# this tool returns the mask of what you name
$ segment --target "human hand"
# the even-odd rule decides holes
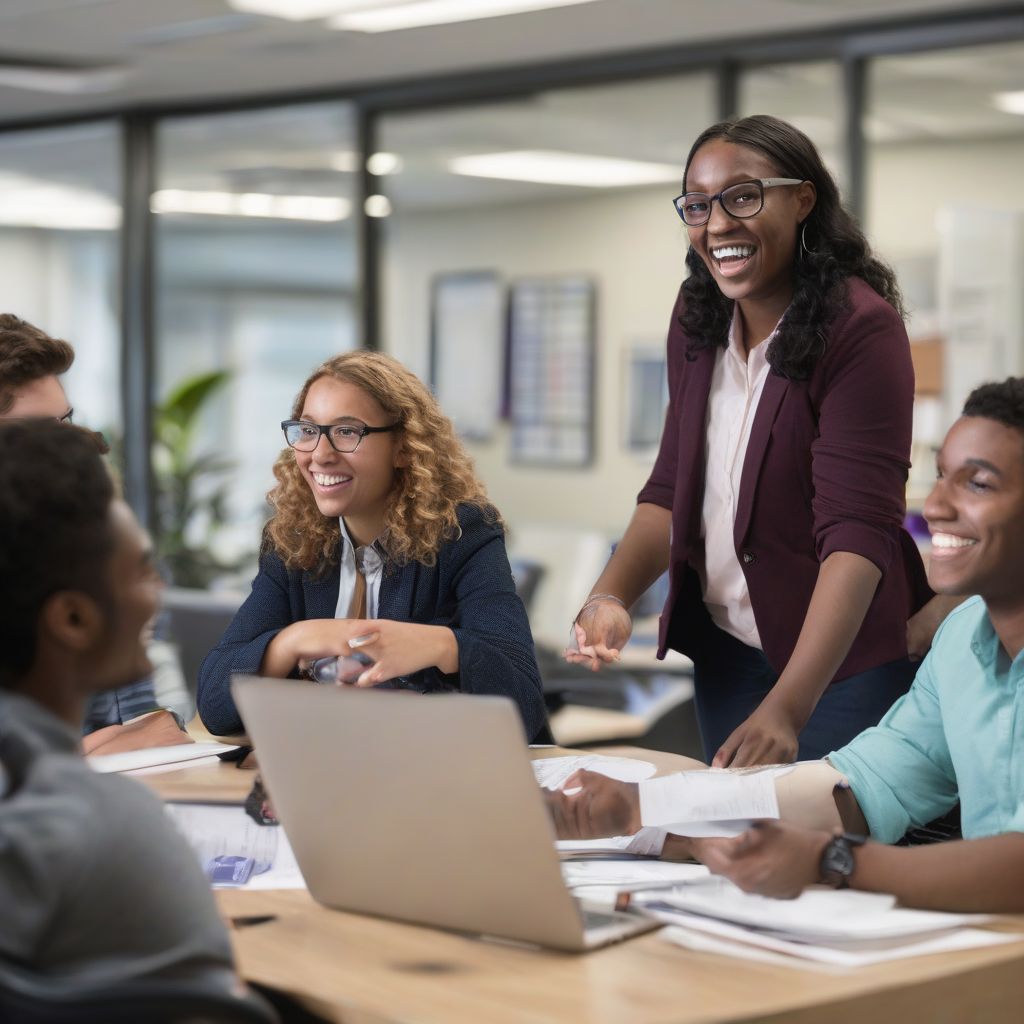
[[[346,656],[353,653],[348,641],[360,632],[365,624],[364,620],[340,619],[309,619],[293,623],[281,630],[269,644],[260,667],[260,675],[282,678],[286,677],[297,668],[302,672],[317,659]]]
[[[417,624],[384,619],[355,621],[356,632],[348,639],[348,653],[355,651],[366,655],[372,662],[353,684],[360,687],[371,687],[395,678],[412,674],[425,668],[434,667],[447,674],[458,672],[458,643],[452,630],[446,627]]]
[[[632,620],[626,608],[613,599],[603,598],[585,604],[573,624],[573,634],[577,649],[567,648],[563,656],[569,663],[586,665],[596,672],[605,664],[611,664],[619,660],[621,650],[631,636]]]
[[[82,752],[87,755],[100,755],[158,747],[192,743],[192,738],[180,728],[176,719],[169,711],[162,709],[141,716],[126,723],[107,726],[82,737]]]
[[[712,768],[741,767],[754,765],[790,763],[796,759],[799,747],[798,737],[799,727],[789,712],[779,703],[766,698],[756,710],[732,732],[716,753],[712,761]]]
[[[545,791],[545,800],[554,822],[558,839],[586,839],[633,834],[641,828],[638,784],[622,782],[596,772],[581,769],[569,777],[558,791]]]
[[[780,821],[758,821],[754,826],[733,839],[701,840],[694,854],[715,874],[724,876],[744,891],[781,899],[795,899],[807,886],[819,881],[821,860],[826,846],[832,837],[828,832],[809,829]]]

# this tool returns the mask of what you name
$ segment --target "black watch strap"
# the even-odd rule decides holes
[[[847,888],[855,866],[854,848],[864,844],[867,837],[848,833],[843,833],[832,838],[824,849],[820,863],[820,881],[837,889]]]

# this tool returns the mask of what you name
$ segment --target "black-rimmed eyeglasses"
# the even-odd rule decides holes
[[[328,441],[334,450],[340,453],[352,453],[358,448],[363,438],[370,434],[394,431],[400,424],[378,427],[373,427],[360,423],[346,423],[325,425],[299,420],[288,420],[281,423],[287,445],[298,451],[311,452],[316,448],[322,435],[327,437]]]
[[[678,215],[688,227],[693,227],[705,225],[710,217],[713,203],[717,200],[728,215],[740,219],[753,217],[763,210],[765,189],[780,186],[802,185],[804,179],[784,178],[778,177],[753,180],[737,183],[713,195],[699,192],[687,192],[673,199],[673,205]]]

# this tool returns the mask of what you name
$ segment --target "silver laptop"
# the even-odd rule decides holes
[[[500,697],[345,689],[305,683],[238,676],[232,684],[233,695],[255,749],[273,805],[287,833],[312,896],[325,906],[573,951],[589,950],[652,928],[648,919],[585,908],[564,886],[552,825],[532,769],[518,714],[511,700]]]

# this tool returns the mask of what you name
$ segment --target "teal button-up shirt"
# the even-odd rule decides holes
[[[976,596],[954,610],[941,625],[908,693],[897,701],[878,726],[867,730],[827,759],[848,778],[874,838],[889,843],[897,841],[911,827],[923,825],[948,811],[960,799],[964,838],[976,838],[1024,829],[1024,651],[1011,662],[996,635],[982,599]]]

